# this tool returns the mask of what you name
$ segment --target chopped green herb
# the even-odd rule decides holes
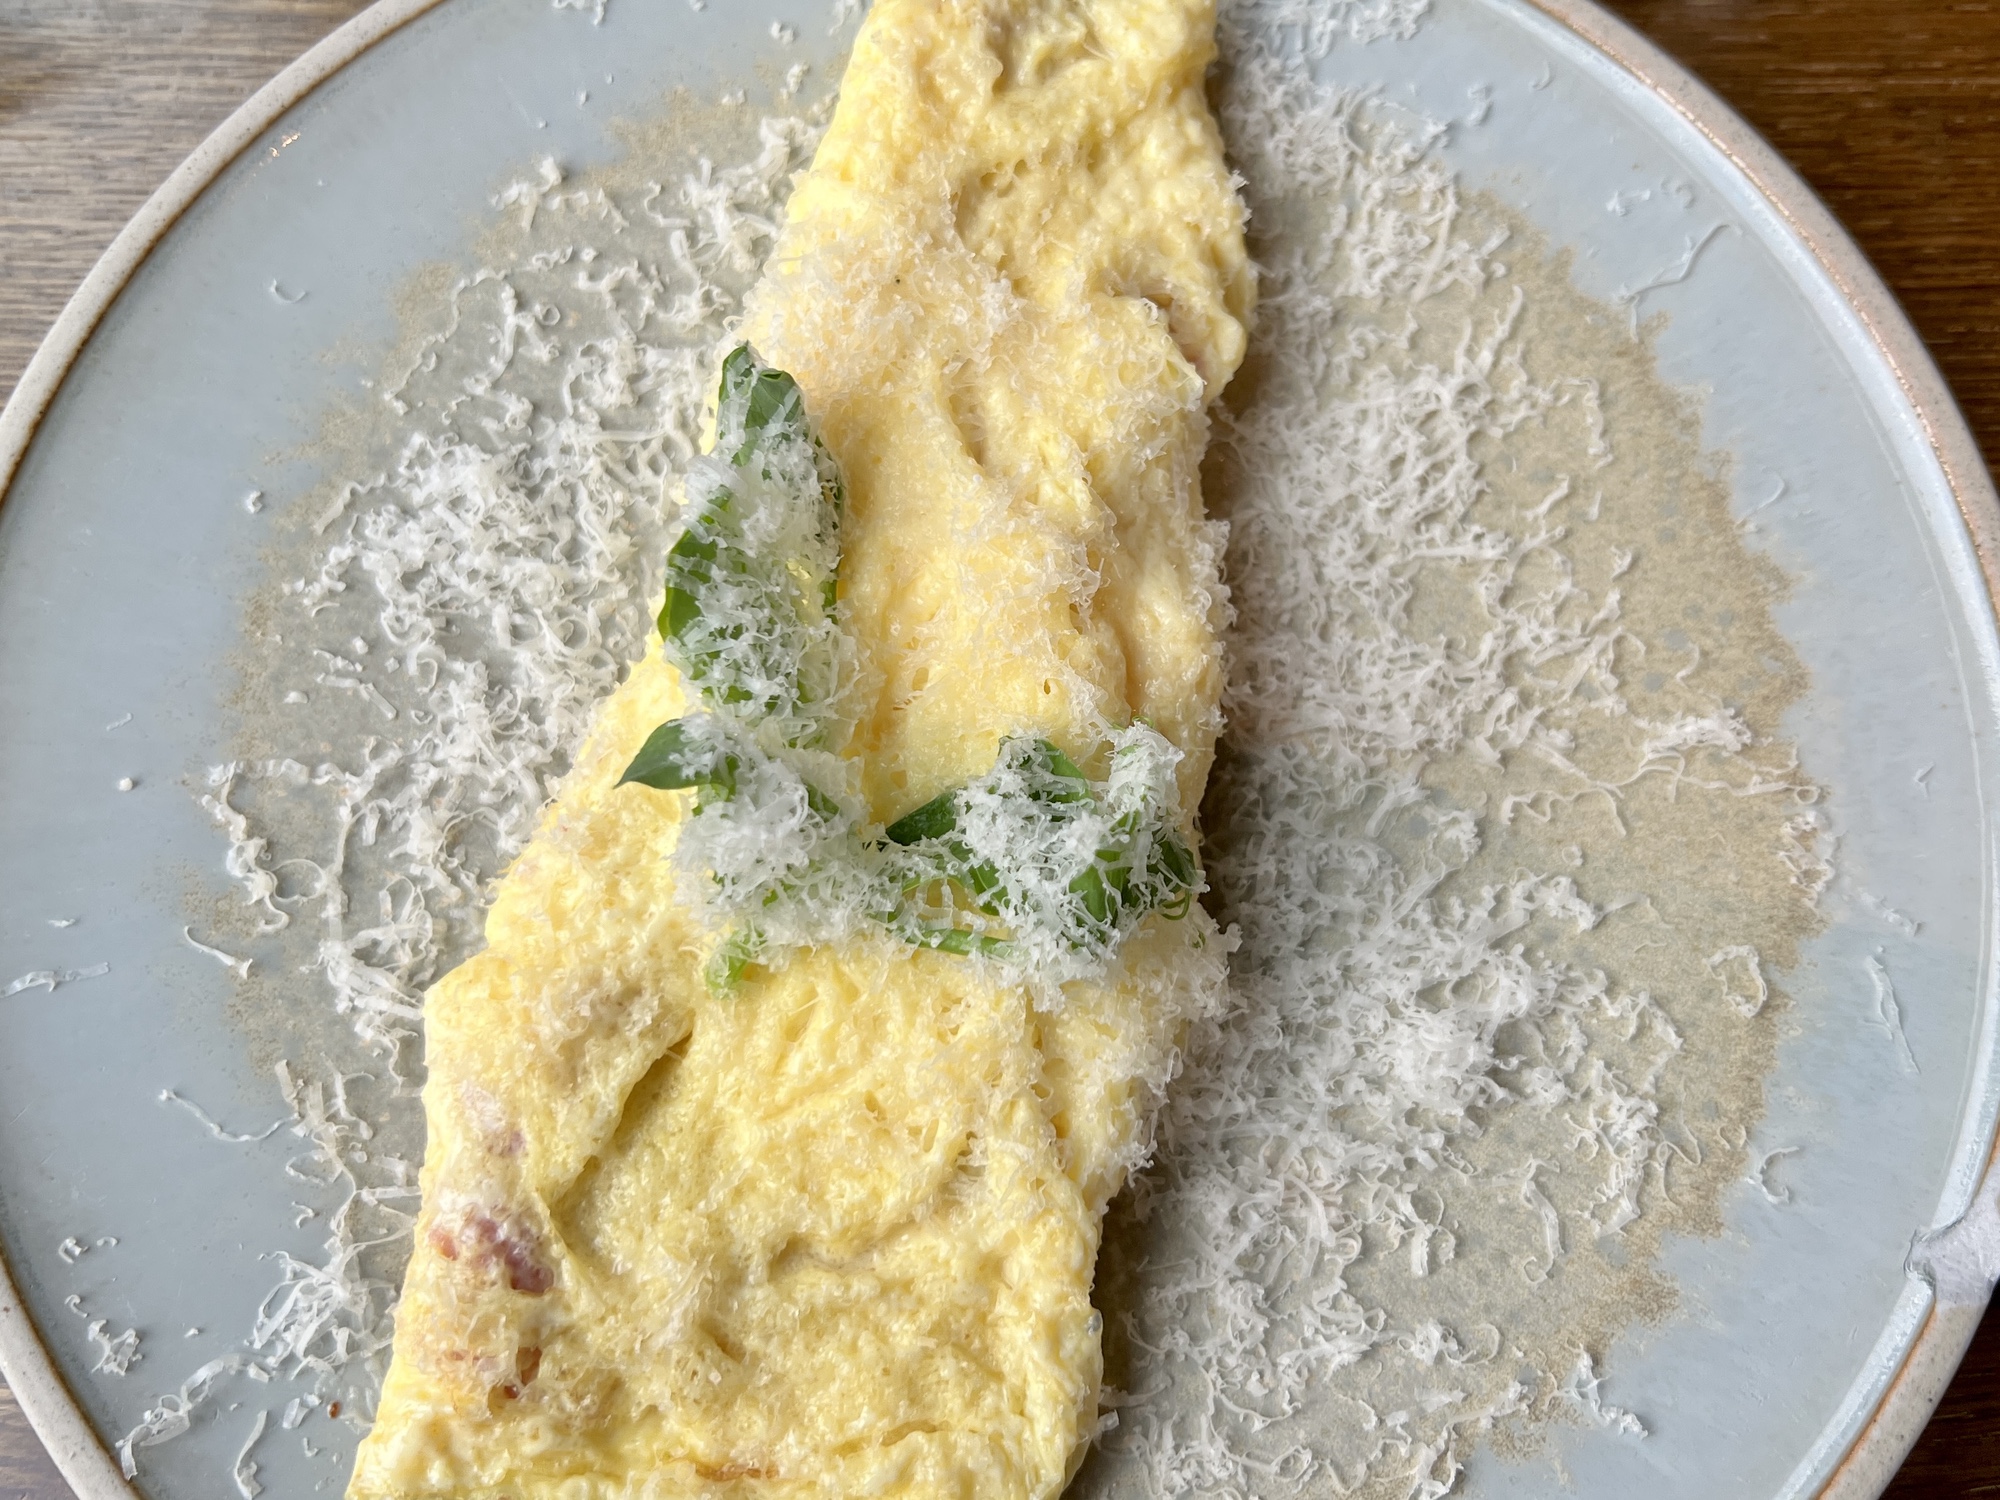
[[[957,827],[957,791],[949,791],[934,798],[885,828],[885,839],[899,846],[910,846],[924,841],[948,837]]]
[[[1178,754],[1149,726],[1135,725],[1117,736],[1110,780],[1098,786],[1058,747],[1042,738],[1004,740],[992,776],[923,804],[884,830],[889,843],[912,852],[902,871],[904,894],[944,887],[959,892],[973,912],[1000,920],[1017,936],[1030,930],[1053,938],[1072,951],[1104,958],[1137,920],[1154,910],[1176,919],[1187,915],[1201,879],[1191,853],[1172,825],[1171,771]],[[960,931],[956,923],[927,933]],[[957,951],[950,942],[924,944]]]
[[[832,463],[808,424],[801,394],[791,376],[763,365],[746,345],[726,357],[718,395],[717,448],[692,465],[686,480],[688,522],[667,555],[665,594],[658,622],[665,650],[713,708],[739,717],[776,723],[786,743],[816,743],[834,687],[840,481]]]
[[[719,994],[737,987],[750,964],[875,922],[914,947],[1005,962],[1050,985],[1091,972],[1149,912],[1184,918],[1201,886],[1201,871],[1179,833],[1173,770],[1180,753],[1146,723],[1113,734],[1106,780],[1094,783],[1074,759],[1045,737],[1005,738],[988,776],[933,798],[887,826],[879,844],[862,840],[854,819],[813,779],[837,764],[819,750],[831,720],[838,642],[835,615],[842,487],[836,470],[810,428],[797,384],[741,346],[725,359],[718,399],[717,444],[688,474],[687,526],[668,553],[666,592],[659,618],[664,650],[701,694],[702,709],[656,728],[620,780],[663,790],[695,789],[698,798],[674,858],[707,876],[710,907],[734,920],[706,968],[707,983]]]
[[[714,739],[690,733],[688,720],[671,720],[655,729],[616,784],[637,783],[661,790],[696,788],[709,795],[733,796],[741,764],[740,757],[718,746]]]
[[[721,943],[708,962],[703,976],[710,990],[718,994],[727,994],[740,984],[746,969],[760,958],[765,948],[765,940],[759,928],[753,924],[746,924],[735,931]]]
[[[913,946],[964,956],[975,953],[1005,961],[1013,956],[1015,950],[1004,940],[963,928],[953,927],[911,925],[897,927],[898,935]]]

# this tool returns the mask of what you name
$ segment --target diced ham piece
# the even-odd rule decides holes
[[[477,1269],[503,1268],[509,1288],[528,1295],[543,1295],[554,1286],[556,1272],[539,1258],[539,1237],[528,1226],[476,1209],[468,1209],[449,1218],[442,1216],[431,1224],[428,1237],[433,1248],[446,1260],[463,1261]]]

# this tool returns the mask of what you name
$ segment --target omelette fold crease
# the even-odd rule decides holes
[[[1202,909],[1140,922],[1102,975],[1047,994],[988,961],[909,947],[885,933],[800,950],[714,994],[702,974],[715,939],[669,863],[690,794],[615,783],[652,730],[696,706],[686,682],[655,650],[606,703],[536,835],[498,886],[482,951],[428,995],[424,1200],[381,1405],[348,1489],[353,1500],[662,1500],[682,1496],[1053,1496],[1073,1472],[1098,1424],[1100,1320],[1090,1299],[1102,1212],[1149,1148],[1149,1122],[1191,1017],[1221,1003],[1226,947]],[[1210,407],[1242,358],[1254,294],[1240,204],[1204,94],[1215,16],[1204,0],[878,0],[862,27],[828,134],[798,189],[743,331],[761,358],[793,375],[846,486],[837,607],[849,650],[841,755],[879,825],[989,771],[1006,737],[1041,735],[1089,766],[1116,729],[1143,719],[1177,747],[1181,807],[1198,808],[1220,725],[1221,530],[1203,511],[1199,476]]]

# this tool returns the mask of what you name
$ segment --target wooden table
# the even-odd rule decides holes
[[[1609,0],[1611,7],[1701,74],[1799,168],[1853,233],[1906,306],[1958,395],[1991,464],[2000,459],[2000,0]],[[363,0],[148,0],[84,6],[73,0],[0,0],[0,395],[3,399],[62,303],[118,228],[198,140],[270,74],[356,10]],[[1989,1317],[1936,1417],[1888,1494],[1895,1500],[1947,1500],[2000,1494],[2000,1315]],[[0,1500],[66,1500],[69,1493],[0,1385]]]

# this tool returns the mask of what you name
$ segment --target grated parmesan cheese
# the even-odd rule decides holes
[[[243,1500],[255,1500],[264,1488],[257,1478],[258,1466],[250,1457],[251,1451],[262,1438],[268,1418],[268,1411],[259,1410],[251,1431],[238,1453],[232,1468],[232,1479]]]
[[[240,979],[248,978],[252,969],[252,960],[246,957],[238,957],[223,950],[193,938],[190,926],[183,926],[183,939],[187,946],[212,958],[230,970]]]
[[[1638,1416],[1623,1408],[1606,1402],[1601,1397],[1602,1381],[1596,1372],[1593,1359],[1588,1351],[1579,1351],[1577,1363],[1560,1388],[1559,1393],[1588,1422],[1629,1436],[1644,1438],[1649,1434]]]
[[[1152,1493],[1296,1493],[1382,1482],[1428,1500],[1451,1491],[1474,1435],[1555,1402],[1617,1431],[1644,1434],[1633,1414],[1603,1402],[1595,1362],[1510,1376],[1500,1329],[1397,1316],[1368,1280],[1377,1259],[1437,1278],[1464,1258],[1449,1192],[1484,1190],[1519,1220],[1520,1284],[1550,1277],[1575,1243],[1633,1226],[1696,1144],[1663,1110],[1654,1085],[1683,1040],[1661,1006],[1591,970],[1538,957],[1531,935],[1584,935],[1643,897],[1598,908],[1554,869],[1466,885],[1493,833],[1587,804],[1623,831],[1622,805],[1641,783],[1798,801],[1785,858],[1798,891],[1814,900],[1831,877],[1830,835],[1809,782],[1720,701],[1652,717],[1635,709],[1619,575],[1594,594],[1560,572],[1565,528],[1597,520],[1614,458],[1595,376],[1533,381],[1519,350],[1525,293],[1484,297],[1446,358],[1415,357],[1415,328],[1436,298],[1506,287],[1498,239],[1470,240],[1455,183],[1431,155],[1444,126],[1402,121],[1311,83],[1306,65],[1336,45],[1412,34],[1429,0],[1234,0],[1224,7],[1224,125],[1262,225],[1263,289],[1258,403],[1218,418],[1235,605],[1226,748],[1205,814],[1213,902],[1238,927],[1232,1011],[1196,1023],[1136,1208],[1165,1238],[1123,1323],[1139,1364],[1103,1440]],[[663,480],[696,459],[710,377],[817,137],[812,119],[764,120],[753,158],[733,167],[702,161],[676,182],[573,179],[550,157],[495,197],[509,249],[450,287],[448,320],[379,396],[407,434],[373,475],[341,484],[284,596],[288,633],[312,639],[283,703],[344,699],[374,722],[334,746],[216,766],[202,801],[229,841],[225,866],[260,937],[282,942],[299,916],[336,1009],[399,1085],[428,984],[474,945],[488,885],[524,842],[596,706],[645,647],[666,531]],[[203,1365],[120,1443],[121,1458],[176,1435],[224,1377],[288,1375],[365,1393],[383,1358],[416,1179],[345,1099],[349,1076],[302,1081],[281,1069],[290,1129],[308,1146],[287,1171],[337,1199],[319,1263],[274,1256],[280,1276],[239,1353]],[[1582,455],[1510,532],[1485,516],[1484,456],[1564,411],[1582,421]],[[686,860],[752,889],[815,867],[812,848],[743,843],[723,813],[689,823]],[[1549,1120],[1569,1145],[1482,1185],[1469,1155],[1507,1113]],[[1467,808],[1425,782],[1443,761],[1541,767],[1545,783]],[[1607,770],[1557,724],[1555,708],[1632,726],[1627,760]],[[1428,628],[1428,578],[1447,575],[1487,627],[1471,635]],[[789,807],[803,839],[805,795],[787,782],[742,803]],[[1671,683],[1691,691],[1703,664],[1698,650],[1673,657]],[[1615,1067],[1597,1048],[1604,1035],[1628,1044]]]
[[[92,978],[101,977],[110,972],[107,962],[78,969],[50,969],[33,971],[16,978],[0,989],[0,998],[7,998],[34,988],[44,988],[51,994],[62,985]]]
[[[99,1352],[99,1358],[92,1367],[93,1373],[106,1373],[123,1378],[141,1358],[139,1352],[140,1336],[136,1330],[130,1328],[114,1338],[106,1334],[107,1322],[99,1319],[91,1321],[86,1330],[87,1336]]]
[[[1782,747],[1767,749],[1725,703],[1660,717],[1638,707],[1624,680],[1645,649],[1624,624],[1620,589],[1637,556],[1614,558],[1607,587],[1587,593],[1563,561],[1566,528],[1598,517],[1605,490],[1579,480],[1614,463],[1596,378],[1532,379],[1520,350],[1524,303],[1431,152],[1444,129],[1312,84],[1306,66],[1339,40],[1406,33],[1423,11],[1246,4],[1225,7],[1223,124],[1251,200],[1262,278],[1255,401],[1217,424],[1235,623],[1226,704],[1231,730],[1204,813],[1218,914],[1238,924],[1234,1013],[1196,1026],[1136,1208],[1149,1245],[1126,1329],[1151,1393],[1120,1403],[1115,1470],[1147,1493],[1310,1493],[1373,1484],[1427,1500],[1454,1489],[1467,1440],[1499,1421],[1562,1404],[1620,1432],[1642,1432],[1633,1415],[1602,1403],[1593,1363],[1510,1379],[1485,1355],[1433,1318],[1403,1323],[1422,1298],[1385,1299],[1384,1265],[1431,1278],[1461,1257],[1456,1225],[1477,1200],[1511,1208],[1519,1286],[1541,1286],[1582,1241],[1623,1234],[1663,1192],[1669,1165],[1700,1154],[1683,1123],[1665,1117],[1656,1084],[1683,1037],[1654,999],[1543,955],[1526,937],[1592,934],[1612,912],[1583,900],[1569,875],[1530,867],[1464,884],[1494,834],[1586,801],[1625,834],[1624,802],[1641,783],[1803,803],[1818,795]],[[1487,463],[1567,410],[1581,420],[1584,469],[1551,476],[1506,530],[1492,521]],[[1529,1154],[1479,1200],[1474,1144],[1504,1120],[1544,1119],[1570,1155]],[[1830,875],[1819,816],[1808,807],[1792,821],[1794,884],[1814,897]],[[1562,726],[1579,718],[1618,724],[1628,761],[1610,772]],[[1488,807],[1455,805],[1440,776],[1462,766],[1490,768]],[[1472,309],[1460,329],[1423,338],[1452,298]],[[1509,768],[1539,765],[1536,791],[1512,791]],[[1697,698],[1698,649],[1671,679]],[[1739,1010],[1762,1008],[1762,973]]]

